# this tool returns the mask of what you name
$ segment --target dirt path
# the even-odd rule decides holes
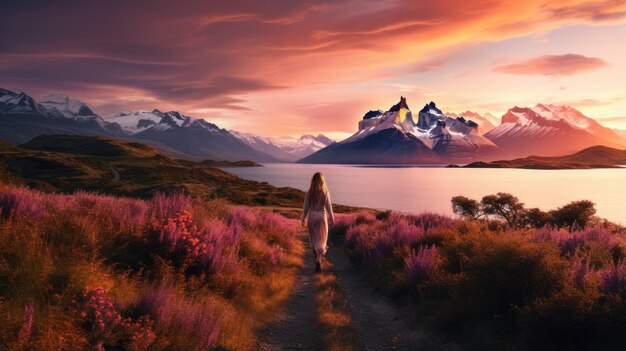
[[[351,308],[353,324],[359,335],[360,340],[368,350],[459,350],[458,346],[444,343],[433,336],[410,327],[408,323],[409,317],[398,308],[390,304],[382,297],[374,292],[361,273],[354,266],[347,256],[338,249],[331,249],[328,253],[328,258],[335,266],[335,272],[339,278],[342,286]]]
[[[274,322],[264,328],[258,332],[259,342],[256,350],[270,351],[279,350],[320,350],[319,339],[321,328],[317,321],[316,308],[314,297],[314,287],[313,283],[314,273],[314,259],[312,254],[308,247],[305,250],[304,262],[299,272],[292,294],[285,304],[283,309]]]
[[[392,305],[373,291],[361,272],[357,270],[344,253],[337,249],[330,249],[326,258],[334,265],[333,269],[352,313],[351,322],[358,335],[358,340],[368,351],[387,350],[459,350],[462,349],[456,345],[445,343],[433,336],[410,326],[408,322],[410,317],[398,308]],[[269,351],[280,350],[324,350],[321,342],[324,329],[319,323],[315,301],[314,271],[314,260],[308,245],[305,251],[304,263],[300,270],[291,295],[274,322],[257,332],[259,340],[255,350]]]

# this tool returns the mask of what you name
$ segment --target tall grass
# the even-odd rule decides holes
[[[376,218],[372,214],[338,215],[337,224],[331,233],[353,261],[362,268],[378,288],[417,314],[416,322],[440,330],[465,342],[469,349],[580,349],[597,348],[618,349],[626,347],[626,264],[626,233],[624,228],[606,223],[590,225],[572,231],[549,228],[512,230],[488,221],[457,220],[432,214],[406,215],[387,213]]]
[[[224,201],[214,200],[207,202],[195,200],[184,194],[156,194],[150,201],[80,192],[70,195],[48,194],[0,183],[0,349],[100,349],[163,350],[250,349],[254,344],[254,330],[270,319],[291,288],[302,248],[295,236],[298,230],[297,222],[270,212],[244,207],[234,207]]]

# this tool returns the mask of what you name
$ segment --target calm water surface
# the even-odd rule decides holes
[[[450,200],[454,195],[462,195],[480,200],[482,196],[499,192],[509,192],[516,196],[529,207],[538,207],[544,210],[553,209],[574,200],[589,199],[596,203],[597,215],[626,225],[626,169],[558,170],[484,169],[446,168],[392,167],[341,165],[267,164],[262,167],[236,168],[223,168],[227,171],[251,180],[264,181],[279,187],[288,186],[307,191],[312,174],[320,170],[325,176],[334,202],[349,205],[380,209],[388,209],[405,212],[416,212],[427,211],[445,214],[452,214]]]

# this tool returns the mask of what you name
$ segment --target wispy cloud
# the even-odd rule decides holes
[[[27,91],[46,92],[61,91],[94,103],[94,110],[104,114],[113,113],[127,100],[131,109],[170,106],[185,111],[223,111],[222,118],[240,118],[241,113],[257,113],[261,116],[279,116],[285,99],[290,99],[292,125],[309,123],[311,110],[302,107],[327,103],[328,95],[347,94],[341,100],[361,100],[343,106],[342,116],[359,115],[368,105],[382,103],[374,98],[393,93],[381,89],[405,89],[425,93],[415,87],[433,87],[421,80],[412,80],[412,76],[429,75],[453,85],[460,70],[476,72],[476,57],[468,57],[468,66],[452,69],[457,55],[441,55],[462,47],[502,41],[548,31],[568,24],[591,25],[625,23],[626,3],[622,0],[481,0],[477,1],[455,0],[425,1],[403,0],[359,1],[349,0],[325,1],[239,0],[223,1],[189,0],[182,6],[172,1],[132,0],[91,1],[0,2],[0,30],[5,40],[0,40],[0,86]],[[571,54],[540,57],[520,62],[511,62],[496,69],[501,73],[564,76],[597,69],[607,65],[604,59]],[[338,120],[329,118],[316,128],[336,128]],[[251,118],[263,128],[273,124]],[[307,91],[294,99],[294,90]],[[271,133],[286,133],[273,127]],[[608,57],[614,66],[622,64]],[[338,124],[354,126],[352,121]],[[475,86],[487,86],[478,80]],[[373,85],[380,91],[369,91]],[[120,98],[107,101],[111,95]],[[385,86],[381,81],[395,85]]]
[[[549,55],[541,56],[518,62],[503,65],[495,67],[493,71],[504,73],[519,75],[534,75],[557,76],[570,76],[579,73],[593,70],[607,66],[609,64],[600,58],[592,57],[588,57],[577,54],[565,54],[561,55]]]

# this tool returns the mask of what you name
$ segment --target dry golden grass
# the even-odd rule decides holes
[[[333,271],[333,266],[330,262],[326,261],[324,267],[324,271],[316,274],[314,281],[315,291],[315,299],[317,306],[318,320],[323,328],[322,338],[321,342],[326,350],[363,350],[364,347],[358,338],[358,335],[352,324],[350,307],[348,302],[336,275]]]
[[[301,241],[296,240],[295,248],[283,258],[281,267],[263,276],[251,275],[247,274],[233,276],[229,278],[238,280],[238,290],[231,303],[236,306],[235,317],[228,320],[224,325],[224,332],[219,342],[224,348],[235,350],[248,350],[254,346],[255,338],[254,331],[272,320],[284,302],[289,296],[294,284],[299,266],[302,264],[302,258],[303,246]]]
[[[152,205],[146,201],[90,195],[73,196],[40,194],[26,190],[18,194],[23,203],[31,206],[20,212],[8,207],[0,211],[0,350],[83,350],[98,347],[88,321],[71,311],[76,304],[73,300],[94,288],[101,288],[115,307],[115,312],[134,322],[146,317],[150,319],[149,327],[154,333],[153,340],[144,346],[141,350],[186,350],[202,348],[197,342],[204,337],[195,324],[207,310],[220,320],[218,341],[211,341],[211,348],[231,350],[249,350],[254,346],[256,330],[272,319],[291,291],[299,268],[302,263],[303,243],[290,237],[297,229],[296,222],[250,208],[237,209],[224,200],[192,201],[189,208],[194,224],[201,227],[238,220],[237,252],[227,261],[227,269],[213,272],[191,270],[177,263],[173,257],[161,254],[153,238],[162,224],[151,217]],[[167,310],[178,314],[175,318],[184,319],[186,314],[192,315],[183,321],[164,318],[143,304],[150,294],[156,295],[162,287],[165,291],[157,301],[165,301]],[[105,349],[128,349],[129,342],[120,338],[105,341]],[[149,209],[134,217],[118,210],[129,201],[132,207]],[[14,207],[5,195],[16,193],[16,188],[0,184],[0,197],[5,196],[4,203]],[[32,326],[28,326],[26,306],[33,306]],[[237,212],[242,218],[232,219]],[[281,252],[275,255],[276,247]]]

